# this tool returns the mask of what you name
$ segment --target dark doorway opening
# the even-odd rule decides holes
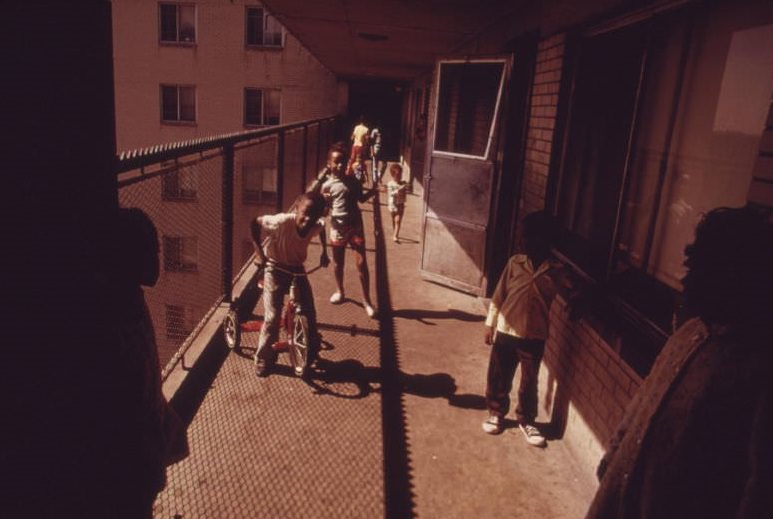
[[[371,128],[378,127],[382,134],[382,155],[385,160],[397,161],[400,155],[401,123],[403,97],[406,90],[404,84],[396,82],[363,80],[351,80],[349,84],[348,117],[345,135],[347,142],[359,116],[364,116],[367,126]]]

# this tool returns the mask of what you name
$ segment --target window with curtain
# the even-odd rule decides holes
[[[274,47],[283,47],[283,28],[276,19],[261,7],[246,7],[246,22],[245,37],[247,46]]]
[[[159,3],[159,38],[161,42],[168,43],[177,43],[190,44],[195,43],[196,39],[195,16],[195,5],[188,4],[168,3]]]
[[[191,86],[171,85],[161,85],[161,117],[163,122],[196,122],[196,92],[195,87]]]
[[[276,167],[270,166],[253,161],[245,161],[242,165],[242,177],[243,181],[242,198],[245,203],[275,205],[277,201],[276,180]]]
[[[281,94],[279,89],[246,88],[245,92],[244,105],[245,109],[244,124],[248,126],[261,126],[276,125],[280,124],[280,108]]]

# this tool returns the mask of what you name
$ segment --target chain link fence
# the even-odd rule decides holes
[[[200,139],[121,154],[117,162],[120,207],[139,207],[152,219],[158,232],[160,256],[160,277],[155,287],[145,287],[145,296],[152,317],[164,378],[169,373],[219,304],[230,301],[233,281],[251,258],[254,252],[249,230],[251,220],[257,216],[286,210],[314,177],[324,162],[325,151],[329,146],[335,133],[336,118],[328,118],[223,136]]]

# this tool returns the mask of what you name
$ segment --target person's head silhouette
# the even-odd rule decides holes
[[[118,217],[117,242],[116,250],[117,254],[118,274],[126,283],[135,286],[154,286],[159,276],[159,248],[157,232],[155,226],[145,212],[138,208],[120,208]]]
[[[696,228],[694,242],[685,248],[687,272],[682,281],[684,289],[685,306],[689,313],[699,316],[708,324],[726,325],[739,331],[763,328],[773,313],[773,225],[759,212],[750,208],[729,208],[723,207],[712,210],[706,214]]]

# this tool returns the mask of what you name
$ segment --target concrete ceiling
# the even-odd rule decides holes
[[[301,41],[303,45],[337,76],[348,79],[366,79],[411,80],[431,70],[437,58],[451,55],[472,38],[504,16],[513,16],[522,2],[515,0],[263,0],[262,2],[291,33]]]

